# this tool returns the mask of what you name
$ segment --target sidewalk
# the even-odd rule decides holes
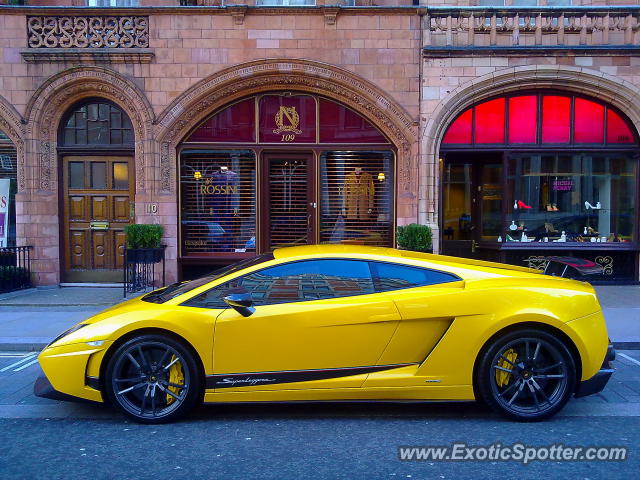
[[[32,289],[28,291],[0,295],[0,350],[23,351],[40,350],[61,332],[78,322],[112,305],[124,301],[121,288],[64,287],[51,289]],[[597,290],[607,323],[609,335],[618,348],[640,348],[640,286],[597,286]]]
[[[33,289],[0,295],[0,351],[39,351],[59,334],[71,326],[107,308],[124,300],[122,288],[64,287],[58,288]],[[132,298],[137,295],[131,295],[126,298]]]

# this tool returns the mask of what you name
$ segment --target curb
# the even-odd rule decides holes
[[[15,352],[38,352],[44,349],[48,344],[43,342],[27,342],[23,343],[0,343],[0,351]]]

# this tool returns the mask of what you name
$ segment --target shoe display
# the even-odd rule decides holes
[[[552,204],[552,211],[556,212],[560,211],[559,210],[556,204],[554,204],[556,203]]]
[[[522,201],[521,200],[517,200],[517,204],[518,208],[525,209],[531,209],[532,207],[526,204]]]

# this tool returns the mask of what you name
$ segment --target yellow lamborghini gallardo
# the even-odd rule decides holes
[[[540,271],[488,262],[380,248],[349,246],[306,246],[281,249],[239,263],[197,280],[174,284],[107,309],[61,334],[38,356],[43,372],[34,387],[37,396],[109,402],[136,421],[150,423],[166,422],[182,416],[200,402],[257,402],[339,400],[481,400],[511,419],[530,421],[547,418],[558,412],[573,395],[582,396],[602,391],[613,371],[609,364],[614,355],[595,291],[588,283],[543,275]]]

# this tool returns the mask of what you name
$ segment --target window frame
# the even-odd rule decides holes
[[[463,281],[461,277],[454,273],[440,270],[428,267],[423,267],[415,265],[395,262],[373,260],[369,260],[370,265],[370,269],[372,276],[376,293],[385,293],[416,288],[428,287],[438,285]],[[451,276],[452,280],[448,282],[441,282],[429,284],[409,286],[390,290],[379,290],[378,291],[376,281],[381,278],[375,273],[376,269],[371,265],[376,263],[387,264],[423,270]]]
[[[280,302],[260,304],[253,305],[259,307],[294,303],[322,301],[370,295],[374,295],[415,288],[420,288],[459,282],[464,280],[454,273],[435,269],[397,262],[349,257],[322,257],[311,259],[300,259],[268,266],[243,274],[241,274],[226,280],[178,304],[178,306],[207,309],[211,310],[220,309],[226,309],[231,308],[227,305],[218,307],[211,307],[188,304],[196,298],[228,283],[259,272],[271,268],[297,263],[328,260],[351,261],[363,262],[367,264],[372,283],[373,291],[369,293],[360,293],[329,298],[313,299],[303,299]],[[442,282],[433,284],[417,285],[390,290],[378,290],[376,280],[378,277],[374,276],[374,269],[371,263],[377,263],[388,264],[420,269],[443,274],[450,275],[453,279],[449,282]]]

